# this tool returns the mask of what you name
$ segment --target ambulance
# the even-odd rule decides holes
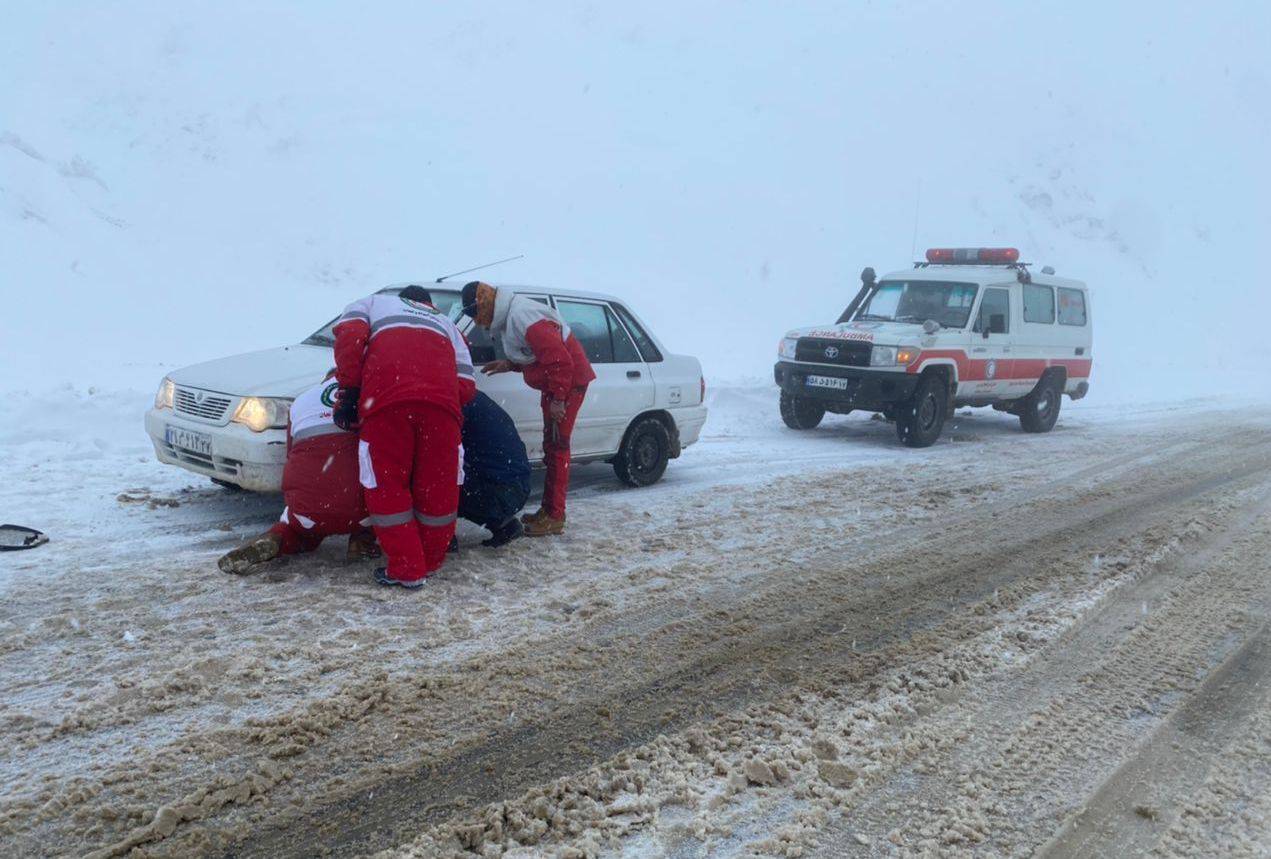
[[[925,260],[877,279],[871,267],[861,272],[862,288],[835,324],[790,330],[780,342],[774,378],[780,389],[780,413],[787,426],[799,430],[815,429],[826,413],[844,414],[858,410],[877,412],[894,422],[900,442],[911,447],[928,447],[939,438],[946,420],[956,407],[989,407],[1018,416],[1023,431],[1037,433],[1051,431],[1059,415],[1063,394],[1076,401],[1088,394],[1092,363],[1092,329],[1090,295],[1084,282],[1057,276],[1049,265],[1034,275],[1015,248],[938,248],[927,250]]]

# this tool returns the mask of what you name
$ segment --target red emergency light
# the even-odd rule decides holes
[[[926,250],[926,259],[928,263],[937,264],[1010,264],[1018,262],[1020,255],[1018,249],[1014,248],[934,248]]]

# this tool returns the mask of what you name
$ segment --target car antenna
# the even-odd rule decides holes
[[[488,263],[464,270],[445,275],[437,278],[434,283],[441,283],[449,278],[476,271],[524,258],[524,254],[514,256]]]

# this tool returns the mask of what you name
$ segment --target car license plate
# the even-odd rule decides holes
[[[806,386],[842,390],[848,390],[850,380],[846,378],[831,377],[818,375],[808,375],[805,382]]]
[[[179,447],[197,453],[209,456],[212,454],[212,441],[210,436],[182,428],[168,425],[165,429],[165,440],[170,446]]]

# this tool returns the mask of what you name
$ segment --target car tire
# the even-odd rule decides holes
[[[949,404],[949,391],[943,377],[933,372],[922,376],[911,398],[897,408],[895,425],[898,438],[906,446],[920,448],[931,446],[939,437],[948,414]]]
[[[1026,432],[1035,433],[1049,432],[1054,426],[1060,413],[1062,397],[1062,389],[1054,373],[1044,377],[1028,395],[1019,401],[1017,409],[1022,429]]]
[[[822,420],[825,414],[825,407],[820,403],[811,399],[796,397],[783,390],[780,395],[780,413],[785,424],[792,429],[801,430],[808,430],[816,428]]]
[[[671,436],[664,423],[656,417],[646,417],[635,421],[628,430],[617,455],[613,461],[614,470],[622,482],[633,487],[643,487],[657,482],[663,476],[670,458],[671,446]]]
[[[215,478],[210,478],[211,482],[216,485],[232,492],[239,492],[243,491],[242,487],[237,484],[219,479]]]

